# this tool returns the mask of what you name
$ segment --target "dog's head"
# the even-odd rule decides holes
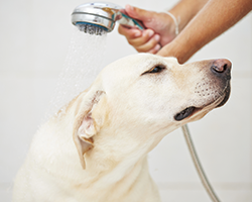
[[[127,140],[139,142],[148,142],[149,138],[154,143],[149,145],[149,149],[155,146],[160,139],[173,130],[186,123],[200,119],[211,110],[224,104],[228,99],[230,92],[230,75],[231,63],[227,60],[211,60],[192,63],[184,65],[180,65],[175,58],[166,58],[149,54],[139,54],[119,60],[104,68],[87,92],[82,93],[76,100],[74,131],[74,138],[81,160],[83,168],[85,164],[82,156],[95,145],[97,137],[104,131],[108,134],[113,134],[115,138],[120,138],[128,144]]]

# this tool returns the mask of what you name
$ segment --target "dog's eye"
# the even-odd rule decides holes
[[[165,68],[162,66],[156,66],[148,73],[156,73],[160,72]]]
[[[165,68],[166,70],[166,67],[162,65],[158,65],[149,70],[143,73],[142,75],[145,74],[150,73],[151,74],[155,73],[159,73],[163,71]]]

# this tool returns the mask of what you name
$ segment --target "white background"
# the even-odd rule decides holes
[[[0,128],[0,202],[7,202],[11,200],[11,193],[12,183],[16,173],[24,159],[32,137],[40,124],[53,94],[59,73],[63,66],[71,36],[72,28],[70,20],[70,14],[75,7],[86,1],[74,0],[69,1],[63,0],[11,0],[9,1],[0,1]],[[190,61],[212,58],[228,58],[233,62],[232,81],[232,91],[231,98],[225,106],[212,112],[203,119],[189,125],[198,152],[204,168],[217,193],[223,202],[252,202],[252,149],[252,44],[252,15],[250,14],[235,26],[198,52]],[[210,201],[198,178],[180,128],[164,138],[162,142],[149,155],[150,170],[154,180],[158,184],[163,201],[184,202],[195,202]],[[128,45],[126,39],[118,34],[117,29],[107,36],[107,48],[105,64],[125,56],[136,53],[134,49]],[[147,0],[115,0],[111,2],[124,6],[128,3],[149,10],[162,11],[173,6],[177,1],[173,0],[168,1],[160,0],[153,1]]]

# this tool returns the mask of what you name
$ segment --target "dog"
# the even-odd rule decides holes
[[[159,192],[148,171],[147,155],[168,133],[189,122],[198,120],[215,108],[224,105],[230,96],[230,78],[231,62],[225,59],[209,60],[182,65],[178,64],[176,58],[159,56],[145,53],[126,57],[115,62],[104,68],[90,87],[79,95],[68,104],[54,117],[40,127],[33,140],[25,162],[19,171],[14,184],[13,202],[156,202],[160,202]]]

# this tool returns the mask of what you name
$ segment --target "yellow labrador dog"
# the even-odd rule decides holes
[[[35,136],[25,162],[17,175],[14,188],[13,202],[160,202],[158,190],[148,171],[147,155],[160,141],[167,134],[186,123],[200,119],[211,110],[222,105],[227,101],[230,91],[230,75],[231,63],[227,60],[209,60],[179,66],[175,58],[166,58],[149,54],[139,54],[119,60],[104,68],[90,88],[83,92],[65,107],[64,113],[60,113],[41,127]]]

